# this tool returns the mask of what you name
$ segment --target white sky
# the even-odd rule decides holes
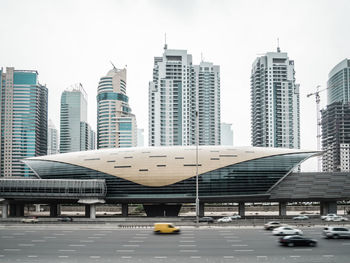
[[[314,97],[306,99],[306,94],[314,91],[316,86],[320,85],[325,88],[329,71],[339,62],[349,56],[350,50],[349,17],[350,1],[344,0],[323,1],[319,0],[292,0],[288,1],[276,0],[239,1],[229,0],[111,0],[86,1],[62,0],[1,0],[0,5],[0,66],[4,67],[13,66],[17,69],[33,69],[39,71],[39,79],[42,84],[46,84],[49,90],[49,115],[58,129],[59,121],[60,99],[63,90],[75,83],[82,83],[88,95],[89,122],[96,131],[96,97],[99,78],[107,73],[111,68],[110,60],[118,67],[128,67],[127,92],[130,105],[137,118],[138,128],[145,128],[145,143],[147,143],[148,115],[148,82],[152,79],[153,57],[162,55],[165,31],[169,49],[187,49],[193,56],[193,62],[198,65],[203,51],[204,59],[221,66],[221,121],[234,124],[234,145],[250,145],[250,77],[251,65],[258,54],[276,50],[278,37],[282,52],[288,52],[289,57],[295,61],[296,81],[300,83],[301,115],[301,147],[307,149],[316,149],[316,114]],[[321,97],[322,106],[326,104],[326,92]]]

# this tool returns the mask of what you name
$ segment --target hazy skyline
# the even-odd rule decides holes
[[[148,82],[152,80],[153,57],[162,55],[165,32],[169,49],[185,49],[192,55],[194,64],[200,63],[202,53],[205,60],[221,66],[221,121],[233,124],[236,145],[250,145],[250,78],[251,66],[257,56],[276,49],[279,37],[281,52],[288,52],[289,58],[295,61],[296,81],[300,84],[301,148],[316,149],[316,106],[314,97],[306,98],[307,94],[315,91],[316,86],[320,85],[325,89],[329,71],[342,60],[349,57],[350,36],[347,30],[350,23],[347,17],[350,6],[350,2],[345,0],[327,1],[261,1],[167,0],[65,1],[45,1],[3,0],[0,9],[2,40],[0,44],[1,67],[14,67],[18,69],[31,69],[39,71],[39,79],[42,84],[46,84],[49,91],[49,116],[59,130],[60,98],[63,90],[76,83],[81,83],[88,94],[88,121],[96,132],[96,98],[99,79],[112,68],[111,60],[119,69],[127,65],[127,91],[130,106],[136,116],[138,127],[147,130],[148,120]],[[320,94],[322,108],[326,103],[326,91]]]

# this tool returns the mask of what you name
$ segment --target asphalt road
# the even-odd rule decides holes
[[[350,239],[328,240],[321,237],[321,228],[303,228],[304,235],[318,239],[318,247],[282,247],[277,244],[278,237],[273,236],[271,232],[260,228],[252,229],[216,228],[182,228],[181,234],[175,235],[154,235],[151,229],[142,229],[134,230],[113,228],[108,226],[90,225],[15,225],[0,225],[0,263],[7,262],[75,262],[83,263],[96,262],[238,262],[299,262],[350,263]]]

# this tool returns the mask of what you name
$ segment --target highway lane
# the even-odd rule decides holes
[[[308,228],[302,229],[305,235],[319,240],[317,247],[282,247],[277,244],[278,237],[273,236],[271,232],[259,228],[251,229],[217,228],[183,228],[180,235],[154,235],[151,229],[140,229],[136,230],[120,229],[87,225],[82,227],[72,225],[68,226],[24,226],[18,225],[14,227],[0,227],[0,262],[77,262],[81,263],[96,262],[223,262],[322,262],[349,263],[350,239],[330,240],[323,239],[321,235],[321,228]]]

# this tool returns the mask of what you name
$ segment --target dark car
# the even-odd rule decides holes
[[[211,217],[201,217],[200,219],[199,217],[199,222],[201,222],[214,223],[214,219]]]
[[[285,236],[280,238],[279,241],[279,242],[281,245],[293,247],[294,246],[315,246],[317,245],[317,241],[313,239],[297,235],[292,235],[294,236]]]
[[[60,217],[62,218],[58,218],[58,221],[63,222],[71,222],[74,220],[70,217]]]

